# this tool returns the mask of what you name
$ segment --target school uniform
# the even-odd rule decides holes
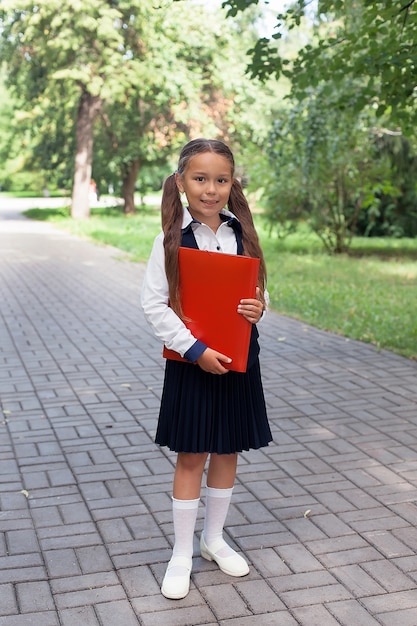
[[[156,336],[169,348],[179,353],[190,362],[166,360],[163,391],[155,442],[177,452],[230,454],[268,445],[272,438],[267,417],[259,364],[258,329],[253,325],[246,373],[230,372],[223,375],[213,375],[202,370],[195,362],[207,347],[193,336],[180,319],[168,306],[168,284],[165,272],[163,232],[156,239],[148,262],[141,294],[144,313]],[[243,249],[240,223],[229,210],[223,209],[220,214],[222,222],[215,234],[210,227],[193,219],[187,208],[184,208],[181,246],[232,254],[243,254]]]

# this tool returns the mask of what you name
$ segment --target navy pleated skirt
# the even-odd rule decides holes
[[[267,417],[258,357],[245,373],[229,372],[223,375],[215,375],[205,372],[197,365],[171,360],[166,361],[164,386],[155,442],[176,452],[229,454],[262,447],[273,441]]]

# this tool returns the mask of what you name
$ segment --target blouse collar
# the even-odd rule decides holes
[[[191,213],[189,212],[188,207],[184,207],[183,219],[182,226],[182,230],[186,229],[191,223],[200,223],[192,217]],[[222,220],[225,221],[230,222],[234,220],[238,221],[236,217],[232,212],[227,209],[223,208],[219,213]]]

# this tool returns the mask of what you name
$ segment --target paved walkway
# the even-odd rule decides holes
[[[197,524],[191,593],[182,601],[168,601],[159,592],[172,541],[171,490],[174,456],[153,444],[163,374],[162,350],[144,321],[137,298],[144,267],[128,262],[120,252],[83,241],[45,225],[17,219],[0,220],[0,389],[2,413],[0,424],[0,626],[134,626],[139,625],[306,626],[416,626],[417,618],[417,363],[270,313],[261,328],[262,364],[266,395],[275,443],[266,449],[243,454],[226,531],[230,541],[243,551],[252,566],[248,577],[233,580],[198,555],[197,535],[202,525],[204,496]]]

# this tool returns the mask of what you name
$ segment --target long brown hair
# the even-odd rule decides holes
[[[192,157],[207,152],[212,152],[226,158],[230,163],[233,182],[227,205],[229,210],[236,216],[242,227],[242,239],[244,255],[261,259],[258,278],[258,286],[260,290],[260,298],[265,306],[264,292],[266,285],[266,268],[263,254],[248,203],[238,180],[234,178],[235,166],[233,154],[228,146],[219,140],[195,139],[186,144],[180,153],[177,174],[182,177]],[[164,182],[161,206],[162,228],[164,233],[165,267],[169,288],[169,294],[170,306],[179,316],[183,318],[180,300],[179,283],[178,249],[181,244],[183,213],[183,207],[180,194],[175,179],[175,174],[171,174]]]

